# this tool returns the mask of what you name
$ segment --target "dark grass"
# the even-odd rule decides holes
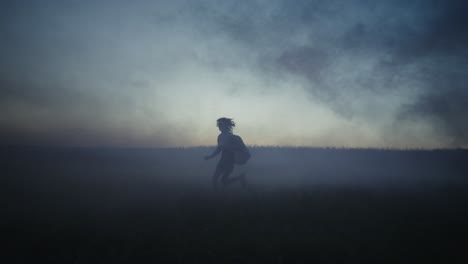
[[[467,263],[468,227],[468,166],[466,150],[406,151],[390,150],[356,149],[282,148],[253,148],[253,157],[247,168],[250,184],[246,190],[236,186],[215,193],[210,189],[210,176],[215,162],[205,162],[200,159],[210,148],[164,149],[110,149],[5,147],[1,149],[3,212],[2,221],[5,256],[13,257],[7,263],[22,263],[36,261],[67,263],[287,263],[383,263]]]

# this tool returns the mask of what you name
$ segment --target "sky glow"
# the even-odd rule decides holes
[[[234,118],[237,124],[234,132],[241,135],[248,145],[423,148],[468,147],[468,21],[465,1],[279,1],[47,1],[2,2],[0,57],[0,143],[9,144],[152,147],[214,145],[218,133],[215,120],[222,116]]]

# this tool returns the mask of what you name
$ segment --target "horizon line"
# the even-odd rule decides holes
[[[1,144],[0,148],[49,148],[64,149],[68,148],[73,149],[144,149],[150,150],[151,149],[184,149],[207,148],[215,148],[217,145],[206,145],[184,146],[126,146],[104,145],[57,145],[53,144],[49,145],[43,144]],[[301,149],[328,149],[351,150],[379,150],[412,151],[416,150],[421,151],[453,150],[468,150],[468,147],[431,147],[433,148],[425,147],[375,147],[369,146],[365,147],[347,146],[309,146],[287,145],[266,145],[246,144],[247,147],[255,149],[256,148]]]

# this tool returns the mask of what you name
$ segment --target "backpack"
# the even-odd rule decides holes
[[[235,164],[239,165],[243,165],[247,163],[251,156],[250,152],[244,143],[241,137],[236,135],[235,134],[233,138],[234,140],[234,144],[235,148],[234,149]]]

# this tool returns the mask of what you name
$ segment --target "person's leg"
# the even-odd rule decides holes
[[[230,164],[226,164],[222,173],[222,176],[221,181],[223,184],[224,185],[229,185],[231,182],[231,178],[230,180],[229,175],[233,172],[234,166]]]
[[[222,180],[223,184],[228,185],[229,185],[236,182],[240,182],[242,186],[246,187],[246,177],[245,173],[242,173],[235,177],[225,177],[223,174]]]
[[[222,173],[222,169],[218,166],[217,166],[213,175],[212,180],[212,184],[214,189],[217,189],[218,188],[219,178],[221,177]]]
[[[233,171],[234,170],[234,166],[233,164],[222,174],[222,178],[221,180],[224,185],[229,185],[236,182],[240,182],[242,186],[246,187],[246,180],[245,173],[242,173],[235,177],[229,177]]]

